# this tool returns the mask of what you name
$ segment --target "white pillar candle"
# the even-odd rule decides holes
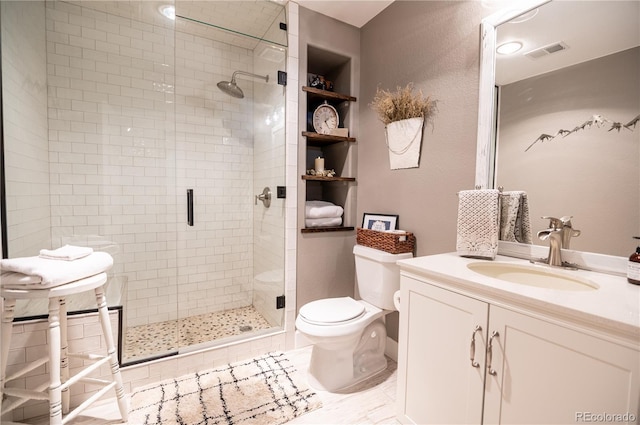
[[[324,158],[320,157],[317,157],[315,160],[315,170],[316,172],[320,172],[324,171]]]

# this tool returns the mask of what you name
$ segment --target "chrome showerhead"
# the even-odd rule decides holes
[[[241,71],[235,71],[232,76],[231,81],[222,81],[216,84],[220,90],[229,95],[236,98],[244,98],[244,94],[240,87],[239,88],[236,82],[236,74],[251,76],[252,77],[263,79],[267,82],[270,80],[268,75],[263,76],[255,74],[245,72]]]
[[[236,98],[244,98],[244,94],[242,90],[238,87],[235,81],[235,78],[233,78],[232,81],[222,81],[216,84],[220,90],[229,95]]]

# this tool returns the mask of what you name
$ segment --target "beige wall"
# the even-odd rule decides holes
[[[474,187],[478,95],[479,39],[482,10],[480,2],[423,2],[401,1],[392,4],[362,29],[362,63],[360,113],[362,142],[359,151],[358,211],[400,214],[400,228],[416,233],[418,256],[455,250],[457,206],[456,191]],[[383,125],[368,106],[376,92],[376,87],[393,89],[413,81],[416,88],[438,101],[438,112],[431,125],[425,129],[419,169],[390,170]]]
[[[484,9],[479,1],[464,2],[452,1],[397,1],[362,28],[362,60],[360,108],[360,144],[358,154],[358,213],[371,212],[398,214],[400,227],[416,234],[418,256],[455,251],[457,209],[457,191],[474,187],[478,99],[478,88],[480,20],[492,12]],[[411,82],[426,95],[438,100],[438,112],[431,126],[425,128],[419,169],[390,170],[383,125],[368,106],[376,92],[376,87],[394,89]],[[388,316],[388,332],[390,337],[397,339],[397,312]]]
[[[485,8],[480,1],[396,1],[359,30],[301,8],[300,75],[304,75],[306,43],[321,43],[345,55],[361,60],[360,68],[354,66],[354,73],[359,72],[352,94],[357,96],[359,126],[354,128],[357,132],[357,205],[355,220],[358,225],[364,212],[399,214],[401,228],[415,233],[417,240],[417,255],[427,255],[455,250],[457,210],[457,191],[474,187],[477,125],[480,21],[500,8],[501,2],[495,2],[492,8]],[[390,170],[383,125],[368,105],[374,96],[377,87],[393,89],[410,83],[438,101],[438,113],[433,122],[425,131],[419,169]],[[298,308],[306,302],[324,297],[350,295],[354,285],[354,272],[351,250],[355,237],[350,234],[320,234],[298,237],[298,261],[297,294]],[[390,338],[397,339],[397,313],[388,316],[388,330]],[[301,206],[304,199],[304,186],[300,184],[299,197]],[[360,37],[359,49],[352,45]],[[304,156],[300,151],[299,161],[304,164]],[[301,96],[300,111],[304,110]],[[302,111],[300,122],[305,123]]]
[[[297,309],[308,302],[319,299],[354,295],[354,278],[355,274],[352,250],[355,243],[355,231],[350,231],[303,234],[298,230],[297,245]],[[350,94],[358,99],[350,108],[358,108],[359,99],[360,70],[360,31],[356,28],[301,7],[300,6],[299,81],[300,86],[306,85],[307,65],[307,46],[311,46],[351,58]],[[358,139],[357,146],[352,146],[343,166],[327,165],[328,168],[342,168],[344,175],[357,175],[354,168],[356,163],[355,154],[366,142],[360,142],[357,114],[349,114],[350,135]],[[354,224],[355,212],[356,185],[351,184],[346,188],[344,225]],[[298,192],[298,228],[304,227],[306,184],[299,179]],[[306,94],[299,88],[299,117],[298,134],[306,129]],[[306,140],[299,134],[298,165],[299,176],[305,174],[306,166]]]

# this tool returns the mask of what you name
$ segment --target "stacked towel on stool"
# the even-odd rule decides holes
[[[322,201],[307,201],[305,209],[305,226],[309,228],[320,227],[327,227],[340,226],[342,223],[343,208],[330,202]]]
[[[55,250],[42,250],[39,256],[17,258],[0,260],[0,283],[6,288],[45,289],[55,287],[99,274],[110,269],[113,264],[113,258],[106,252],[95,252],[90,248],[67,245]]]

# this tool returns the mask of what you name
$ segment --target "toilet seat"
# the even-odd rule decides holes
[[[348,338],[358,334],[370,323],[376,319],[385,315],[389,311],[385,311],[362,300],[355,300],[346,296],[345,298],[332,298],[314,301],[301,307],[295,323],[297,330],[308,336],[315,337]],[[309,309],[306,308],[309,304],[318,302]],[[336,305],[345,307],[344,311]],[[343,320],[339,321],[329,322],[328,320]],[[317,311],[318,316],[312,315]],[[331,314],[332,319],[328,318]],[[306,318],[303,313],[307,314]]]
[[[342,297],[338,298],[332,298],[317,300],[306,304],[300,308],[299,314],[302,319],[308,323],[316,325],[323,325],[330,326],[349,322],[358,319],[364,315],[366,311],[365,306],[361,303],[349,297]]]

